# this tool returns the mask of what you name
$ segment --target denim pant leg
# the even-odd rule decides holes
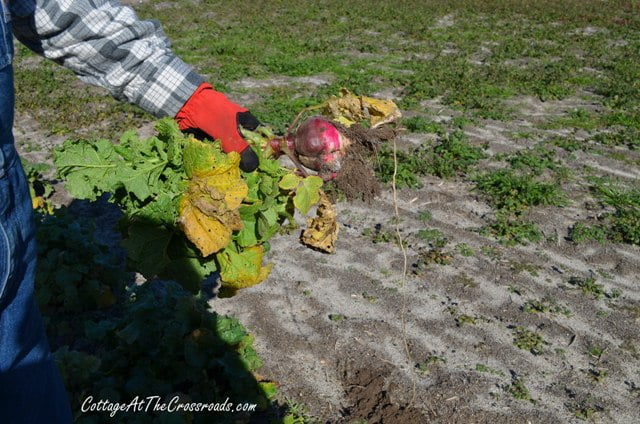
[[[60,376],[49,349],[40,313],[34,299],[34,278],[36,259],[35,232],[30,196],[25,176],[13,144],[12,130],[13,112],[13,82],[11,66],[0,69],[0,423],[70,423],[72,419],[68,399]]]

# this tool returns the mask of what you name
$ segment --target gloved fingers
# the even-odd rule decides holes
[[[242,171],[247,172],[252,172],[258,167],[259,163],[259,159],[255,152],[249,147],[247,147],[241,152],[240,157],[240,162],[239,166]]]
[[[261,125],[261,123],[252,113],[247,111],[237,113],[237,125],[250,131],[254,131],[257,127]]]

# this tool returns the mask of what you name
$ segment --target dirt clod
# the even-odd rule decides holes
[[[343,385],[349,404],[342,412],[343,416],[341,422],[351,422],[355,419],[364,419],[368,422],[375,423],[412,423],[427,422],[427,417],[418,410],[395,403],[391,400],[389,393],[394,389],[393,385],[388,383],[389,369],[361,368],[348,369],[343,372]]]
[[[349,149],[346,156],[343,160],[342,166],[333,183],[338,190],[343,193],[347,200],[360,200],[369,202],[380,193],[380,186],[374,171],[374,157],[381,144],[394,139],[396,135],[396,130],[388,126],[372,129],[363,127],[357,124],[347,127],[334,122],[339,131],[351,140],[353,144]]]

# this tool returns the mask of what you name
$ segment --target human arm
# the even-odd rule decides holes
[[[233,103],[223,95],[204,83],[204,79],[171,51],[170,44],[159,23],[153,20],[140,20],[132,9],[114,0],[24,0],[10,2],[15,37],[32,50],[72,70],[83,81],[106,88],[114,97],[130,102],[159,117],[170,116],[176,118],[182,129],[199,129],[212,138],[221,139],[223,150],[242,152],[244,170],[257,167],[257,158],[248,147],[238,131],[239,117],[245,117],[248,111]]]

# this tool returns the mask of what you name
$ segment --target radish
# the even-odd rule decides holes
[[[272,140],[270,146],[276,152],[286,153],[302,171],[301,166],[317,171],[326,181],[335,178],[336,174],[340,169],[342,160],[351,141],[341,133],[331,122],[320,116],[314,116],[304,121],[294,133],[289,133],[284,138]]]

